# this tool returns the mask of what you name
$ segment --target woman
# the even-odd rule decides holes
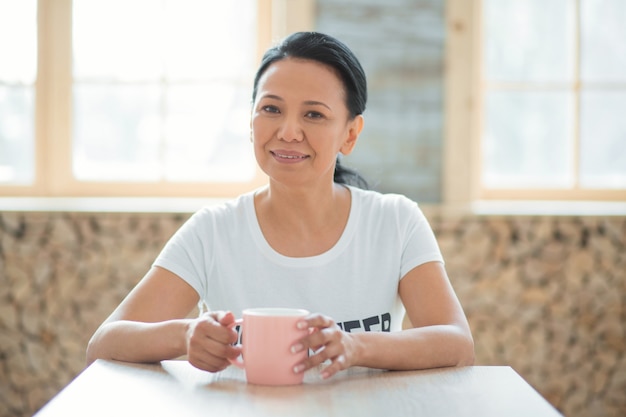
[[[430,226],[415,203],[400,195],[384,195],[345,184],[358,177],[338,164],[338,155],[351,153],[363,128],[367,95],[365,74],[356,58],[344,44],[330,36],[310,32],[293,34],[266,53],[254,81],[251,134],[256,160],[269,178],[269,185],[222,205],[200,210],[172,237],[144,278],[94,334],[87,349],[88,364],[98,358],[137,362],[152,362],[186,355],[193,366],[212,372],[223,371],[240,352],[240,347],[232,345],[238,338],[231,325],[245,307],[296,307],[315,312],[299,324],[315,330],[292,347],[293,352],[311,348],[315,353],[293,368],[300,373],[326,362],[322,377],[327,378],[351,366],[402,370],[473,364],[473,341],[467,320],[445,272],[443,260]],[[211,310],[195,319],[185,318],[200,300]],[[400,330],[405,310],[413,328]]]

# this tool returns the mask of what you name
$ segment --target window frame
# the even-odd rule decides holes
[[[470,205],[475,202],[497,200],[626,201],[626,189],[599,189],[581,188],[577,181],[572,188],[542,189],[505,189],[485,188],[481,182],[481,138],[483,113],[482,90],[483,81],[482,76],[482,0],[447,0],[446,4],[445,101],[443,196],[444,203],[452,205]],[[573,146],[575,167],[579,165],[578,145],[579,137],[578,116],[575,121]],[[578,94],[575,104],[575,112],[579,114]],[[580,81],[573,86],[580,91]]]
[[[256,166],[254,178],[248,182],[110,182],[78,181],[72,174],[72,10],[72,0],[38,0],[37,25],[38,29],[37,76],[34,86],[35,90],[35,156],[35,179],[32,185],[0,185],[0,196],[61,197],[232,197],[267,183],[267,176]],[[296,30],[312,30],[314,26],[315,0],[303,0],[296,2],[285,0],[257,0],[258,24],[257,63],[268,47],[277,40]]]

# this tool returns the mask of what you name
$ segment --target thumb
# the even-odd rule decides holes
[[[235,329],[233,325],[234,325],[236,321],[235,317],[232,312],[228,311],[226,312],[222,312],[218,315],[217,320],[219,324],[230,329],[231,334],[231,338],[230,343],[235,344],[238,339],[238,334]]]
[[[220,324],[224,326],[228,326],[234,323],[235,319],[235,318],[232,312],[228,311],[224,312],[220,312],[217,316],[217,320]]]

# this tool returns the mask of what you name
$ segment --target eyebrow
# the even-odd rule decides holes
[[[332,110],[328,105],[322,102],[313,100],[308,100],[303,102],[303,104],[308,105],[319,105],[327,108],[330,110]],[[268,95],[264,95],[260,98],[267,98],[274,99],[279,101],[283,101],[285,100],[281,97],[273,94],[266,94]]]

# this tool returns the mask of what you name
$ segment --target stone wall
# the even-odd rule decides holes
[[[568,417],[626,415],[626,217],[489,217],[445,214],[434,209],[426,209],[447,262],[447,269],[473,329],[478,365],[510,365],[545,397]],[[83,369],[86,343],[93,332],[142,276],[167,239],[187,218],[189,214],[125,214],[0,212],[0,417],[31,416]]]

